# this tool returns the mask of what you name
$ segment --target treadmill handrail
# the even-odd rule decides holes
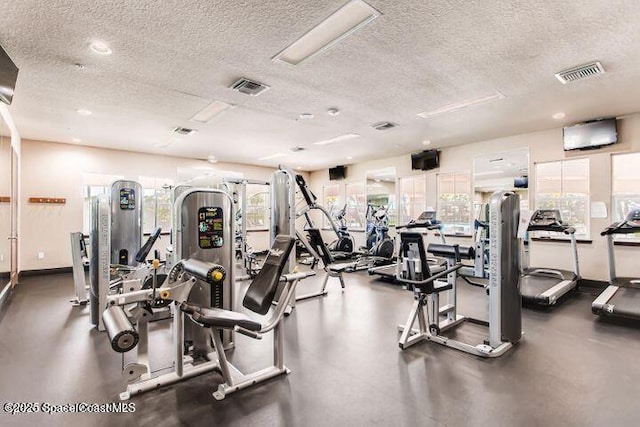
[[[616,234],[627,234],[640,233],[640,225],[635,225],[627,221],[622,221],[613,224],[608,227],[603,231],[601,232],[601,236]]]

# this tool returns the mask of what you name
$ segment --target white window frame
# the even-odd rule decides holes
[[[473,202],[471,178],[472,178],[471,172],[467,171],[460,171],[456,172],[437,173],[437,213],[438,217],[442,222],[442,232],[446,235],[451,235],[472,236],[473,232],[472,222],[473,220]],[[450,202],[446,202],[441,199],[442,195],[442,186],[441,181],[444,176],[453,176],[454,184],[454,193],[447,193],[455,196],[459,194],[466,194],[468,199],[467,204],[468,218],[466,224],[464,221],[454,222],[448,222],[444,215],[447,210],[445,205]],[[468,189],[464,192],[457,193],[456,176],[466,176],[468,183]],[[462,230],[456,230],[455,227],[462,227]],[[458,204],[455,202],[451,202],[453,205]]]
[[[169,209],[169,221],[166,225],[166,218],[161,225],[159,219],[158,198],[162,198],[162,204],[166,205],[166,198],[169,197],[169,205],[171,205],[171,188],[174,184],[173,180],[169,178],[139,176],[138,181],[141,185],[143,189],[142,201],[143,217],[143,234],[150,234],[156,227],[162,225],[162,232],[169,232],[172,226],[172,222],[171,218],[172,212],[172,208]],[[150,221],[148,212],[146,212],[148,195],[150,196],[153,206],[151,209],[152,218]]]
[[[366,224],[366,196],[365,191],[367,183],[358,181],[345,184],[345,199],[347,203],[347,226],[350,231],[364,231]],[[353,200],[349,191],[349,188],[353,188],[359,185],[359,191],[355,191],[355,199]],[[361,198],[361,202],[359,202],[359,198]]]
[[[340,209],[344,206],[342,200],[342,191],[344,186],[338,183],[334,184],[324,185],[322,189],[322,205],[332,216],[336,209]],[[337,194],[334,202],[330,203],[328,200],[328,189],[335,189]],[[322,214],[322,229],[330,229],[331,227],[326,216]]]
[[[270,187],[266,184],[247,184],[246,190],[247,194],[246,200],[247,204],[244,209],[243,215],[247,215],[247,231],[268,231],[270,226]],[[256,196],[260,195],[261,203],[252,204],[252,196]],[[258,187],[262,188],[265,190],[254,192],[253,189]],[[254,224],[254,215],[256,224]]]
[[[578,239],[591,239],[590,208],[591,195],[590,192],[590,169],[591,163],[589,157],[579,157],[546,162],[537,162],[534,164],[535,174],[535,181],[534,204],[536,210],[540,208],[541,198],[541,194],[548,194],[546,193],[540,193],[540,180],[539,165],[559,164],[561,173],[560,178],[560,208],[562,220],[575,226],[575,221],[570,220],[572,215],[566,215],[567,209],[564,207],[566,198],[564,189],[565,185],[564,169],[564,165],[570,162],[583,161],[587,161],[587,172],[586,176],[587,182],[587,199],[585,203],[585,210],[584,219],[585,233],[575,232]],[[567,236],[557,234],[553,238],[562,239],[570,239]]]
[[[422,174],[418,175],[406,176],[398,178],[398,205],[397,220],[399,224],[404,224],[411,220],[415,220],[420,214],[426,210],[427,203],[426,200],[426,174]],[[416,197],[417,192],[416,189],[416,183],[421,183],[425,191],[421,195],[423,200],[418,204]],[[410,193],[406,193],[402,190],[405,182],[411,182],[411,189]],[[408,218],[400,217],[406,213]]]
[[[640,164],[640,152],[635,152],[631,153],[617,153],[611,155],[611,216],[614,222],[623,221],[631,208],[640,208],[640,187],[636,194],[616,191],[616,180],[619,179],[616,175],[616,164],[615,159],[627,157],[634,159],[630,162],[636,166]],[[640,233],[638,234],[619,234],[613,236],[616,240],[640,242]],[[625,198],[638,200],[628,202],[629,208],[626,212],[620,211],[618,202]],[[640,170],[636,167],[634,170],[634,175],[629,179],[640,181]]]

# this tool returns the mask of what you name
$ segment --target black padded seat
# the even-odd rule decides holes
[[[341,264],[334,264],[330,265],[327,267],[331,272],[336,273],[340,273],[353,266],[353,263],[343,263]]]
[[[251,319],[244,314],[227,310],[215,308],[201,308],[191,315],[192,319],[199,323],[200,323],[207,327],[214,327],[231,329],[237,326],[253,331],[258,331],[262,328],[262,324]]]
[[[426,251],[438,257],[449,258],[455,258],[458,256],[463,259],[471,259],[475,258],[475,251],[473,247],[469,246],[449,245],[444,244],[440,244],[430,243]]]

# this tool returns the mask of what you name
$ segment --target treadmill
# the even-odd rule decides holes
[[[614,236],[617,234],[629,234],[640,233],[640,209],[635,209],[630,212],[624,221],[613,224],[605,229],[600,235],[607,236],[608,245],[610,284],[592,303],[592,313],[602,316],[640,319],[640,278],[620,277],[616,277],[614,243]]]
[[[578,260],[577,243],[575,235],[575,228],[561,221],[560,210],[536,210],[532,216],[527,231],[524,248],[523,270],[521,280],[521,293],[523,301],[548,306],[556,304],[559,298],[578,286],[580,278]],[[529,267],[529,232],[542,231],[570,235],[573,260],[573,271],[551,268]]]
[[[396,226],[396,230],[421,228],[427,230],[441,230],[441,222],[436,219],[436,211],[423,211],[416,220],[412,220],[408,223],[404,225]],[[395,283],[397,283],[396,278],[399,271],[399,265],[400,260],[390,265],[374,267],[368,269],[368,275],[378,275],[381,279]],[[428,257],[427,260],[431,272],[438,271],[442,268],[446,267],[446,259]],[[443,243],[446,244],[444,235],[441,231],[440,235]]]

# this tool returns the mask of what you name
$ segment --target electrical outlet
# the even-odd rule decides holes
[[[44,259],[45,257],[45,256],[44,252],[38,252],[37,258],[40,259]]]
[[[0,254],[0,262],[4,262],[4,254]]]

